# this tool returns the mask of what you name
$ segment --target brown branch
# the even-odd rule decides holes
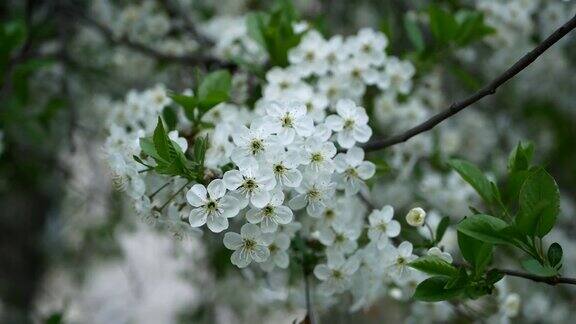
[[[139,42],[134,41],[126,36],[116,36],[113,31],[103,24],[85,14],[82,10],[74,8],[71,6],[64,6],[60,9],[72,17],[76,17],[83,21],[86,25],[97,31],[111,44],[119,46],[124,46],[145,55],[158,60],[187,65],[202,65],[208,67],[224,68],[231,70],[235,70],[239,67],[235,63],[222,61],[211,56],[201,55],[176,55],[160,51]]]
[[[494,269],[504,274],[509,276],[518,277],[531,280],[537,282],[545,283],[549,285],[566,284],[576,285],[576,278],[560,277],[561,276],[546,277],[542,276],[534,275],[527,273],[512,270],[498,269]]]
[[[185,14],[181,14],[182,10],[178,4],[173,3],[173,0],[157,0],[160,5],[165,9],[169,16],[176,18],[180,18],[183,23],[183,29],[189,33],[196,41],[202,45],[212,45],[212,41],[205,37],[200,33],[198,31],[195,25],[189,17],[189,16]]]
[[[419,134],[430,130],[440,123],[487,96],[494,94],[499,87],[514,77],[527,67],[549,48],[573,30],[576,26],[576,15],[560,27],[531,51],[526,54],[503,73],[477,92],[463,100],[455,102],[447,109],[433,116],[426,121],[400,134],[387,138],[373,140],[363,145],[364,150],[369,151],[373,151],[389,147],[404,142],[413,137]]]

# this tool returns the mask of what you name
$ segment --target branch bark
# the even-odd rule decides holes
[[[566,284],[576,285],[576,278],[561,277],[557,276],[553,277],[546,277],[534,275],[527,273],[511,270],[499,269],[495,269],[504,274],[509,276],[518,277],[531,280],[537,282],[545,283],[549,285]]]
[[[532,50],[526,54],[513,65],[492,81],[487,85],[467,98],[453,103],[445,110],[433,116],[426,121],[400,134],[387,138],[373,140],[363,145],[364,151],[373,151],[378,150],[402,143],[419,134],[430,130],[440,123],[487,96],[495,93],[499,87],[514,77],[532,63],[549,48],[573,30],[576,26],[576,16],[560,27]]]
[[[103,24],[85,14],[81,9],[74,8],[71,6],[64,6],[60,9],[63,10],[72,17],[78,18],[88,26],[96,30],[111,44],[120,46],[124,46],[145,55],[158,60],[187,65],[202,65],[208,67],[212,67],[223,68],[235,71],[238,67],[235,63],[224,61],[217,59],[212,56],[202,55],[176,55],[163,52],[136,41],[131,40],[129,37],[123,36],[117,37],[112,30]]]

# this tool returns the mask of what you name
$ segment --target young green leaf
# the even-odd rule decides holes
[[[159,157],[167,161],[171,161],[170,154],[170,146],[171,144],[163,125],[162,119],[158,116],[158,122],[153,134],[153,141],[155,149]]]
[[[506,244],[510,243],[507,238],[501,235],[500,231],[507,227],[508,224],[502,220],[488,215],[480,214],[468,217],[462,220],[458,225],[458,231],[483,242],[494,244]]]
[[[153,158],[157,161],[162,159],[158,153],[157,153],[153,140],[150,138],[140,138],[140,141],[139,141],[142,152],[149,156]]]
[[[178,118],[175,111],[174,112],[174,108],[170,106],[167,106],[163,109],[162,116],[166,124],[168,130],[174,130],[176,127],[176,123],[177,125]]]
[[[562,248],[559,243],[554,242],[549,248],[547,254],[548,260],[553,267],[556,267],[561,261],[563,256],[563,252]]]
[[[515,172],[527,170],[530,166],[530,164],[534,150],[534,147],[532,143],[523,143],[521,141],[511,153],[508,160],[508,170],[510,173]]]
[[[464,259],[470,263],[474,271],[474,274],[478,274],[482,273],[491,260],[492,256],[493,244],[483,242],[465,234],[459,231],[457,234],[458,236],[458,244],[462,255]]]
[[[438,276],[429,278],[420,283],[416,288],[413,298],[420,301],[434,302],[446,300],[456,298],[463,292],[463,288],[455,288],[447,289],[443,288],[450,282],[450,278]]]
[[[197,98],[193,96],[191,96],[180,94],[175,94],[173,93],[169,95],[172,100],[183,108],[186,116],[190,121],[194,121],[196,117],[194,111],[198,103],[197,102]]]
[[[423,51],[425,49],[425,45],[421,30],[417,22],[408,15],[404,15],[404,26],[409,39],[416,50],[419,52]]]
[[[252,12],[247,14],[246,19],[246,23],[247,33],[249,37],[250,37],[264,49],[266,49],[266,41],[263,34],[263,31],[266,25],[268,24],[269,16],[264,13],[260,12]]]
[[[430,27],[433,35],[439,42],[446,43],[454,39],[458,31],[458,24],[453,15],[449,12],[435,5],[429,7],[428,15],[429,13]]]
[[[548,265],[544,266],[534,259],[527,259],[522,261],[522,267],[527,271],[535,275],[546,277],[556,276],[557,272],[555,269]]]
[[[211,73],[206,76],[201,83],[198,90],[199,107],[204,110],[207,110],[222,102],[224,102],[228,100],[230,96],[231,84],[231,76],[229,72],[225,70],[220,70]]]
[[[427,256],[423,256],[409,263],[409,266],[413,268],[431,275],[444,276],[450,277],[458,275],[458,269],[451,264],[440,258],[436,256],[428,255]]]
[[[474,165],[466,161],[454,159],[449,161],[449,165],[467,182],[478,192],[485,202],[489,204],[493,202],[494,195],[491,183],[481,170]]]
[[[516,220],[519,229],[528,235],[536,235],[543,238],[552,228],[556,222],[556,218],[559,212],[560,196],[558,187],[554,179],[543,168],[537,168],[532,170],[522,186],[519,195],[520,214]]]
[[[436,243],[440,242],[442,239],[446,231],[450,224],[450,219],[448,216],[444,216],[439,223],[436,229],[436,233],[435,237]]]

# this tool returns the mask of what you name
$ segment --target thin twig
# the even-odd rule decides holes
[[[231,62],[222,61],[211,56],[203,55],[175,55],[162,52],[146,45],[132,40],[126,36],[116,36],[113,31],[103,24],[93,19],[80,10],[69,6],[63,6],[61,10],[72,17],[76,17],[83,21],[88,26],[96,30],[111,44],[120,46],[124,46],[140,53],[158,60],[170,62],[187,65],[202,65],[208,67],[215,67],[233,70],[237,69],[237,65],[235,63]]]
[[[316,323],[315,318],[313,312],[313,307],[312,307],[310,291],[309,272],[306,266],[303,261],[303,276],[305,288],[305,297],[307,313],[307,317],[310,324],[314,324]]]
[[[212,45],[212,41],[205,37],[200,33],[198,31],[195,25],[186,13],[182,14],[182,10],[179,5],[175,3],[171,0],[157,0],[160,5],[164,8],[169,15],[175,18],[180,18],[183,22],[183,28],[199,43],[203,45]]]
[[[433,116],[426,121],[400,134],[392,136],[388,138],[373,140],[363,145],[364,151],[373,151],[385,148],[404,142],[413,137],[419,134],[430,130],[440,123],[487,96],[494,94],[499,87],[515,76],[527,67],[549,48],[573,30],[576,26],[576,15],[560,27],[531,51],[526,54],[513,65],[483,88],[478,91],[464,100],[455,102],[447,109]]]
[[[549,285],[566,284],[576,285],[576,278],[560,277],[561,276],[548,277],[540,276],[522,272],[512,270],[500,269],[495,269],[498,271],[506,275],[510,276],[523,278],[531,280],[536,282],[540,282],[545,283]]]
[[[168,198],[168,200],[161,206],[157,208],[155,206],[154,209],[160,212],[183,190],[193,181],[188,181],[172,195]]]

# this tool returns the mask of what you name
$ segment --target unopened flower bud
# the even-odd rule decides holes
[[[520,300],[520,296],[514,293],[507,296],[504,302],[504,310],[507,317],[514,317],[518,315],[520,308],[521,301]]]
[[[406,216],[406,220],[409,225],[413,226],[418,227],[423,225],[425,221],[426,213],[422,208],[418,207],[410,210]]]

